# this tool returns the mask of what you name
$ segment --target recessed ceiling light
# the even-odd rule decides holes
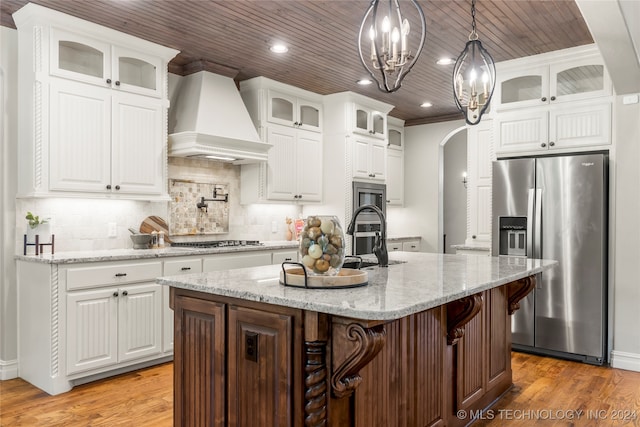
[[[434,105],[430,102],[423,102],[420,106],[424,108],[432,107]]]
[[[441,65],[449,65],[454,63],[456,61],[452,58],[441,58],[436,61],[436,64]]]
[[[357,84],[362,85],[368,85],[372,83],[373,82],[369,79],[364,78],[357,81]]]
[[[288,47],[285,45],[281,43],[278,43],[271,45],[269,49],[273,52],[276,53],[284,53],[288,52]]]

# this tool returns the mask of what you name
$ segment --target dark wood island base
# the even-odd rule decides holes
[[[174,426],[349,426],[370,427],[459,426],[468,424],[482,410],[487,408],[512,385],[510,316],[518,307],[518,302],[535,287],[535,276],[531,276],[392,321],[362,320],[171,287],[171,305],[175,312],[174,397]]]

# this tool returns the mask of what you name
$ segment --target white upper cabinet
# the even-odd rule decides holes
[[[167,100],[167,64],[177,51],[30,3],[12,15],[17,25],[20,51],[18,67],[21,76],[18,89],[22,101],[18,114],[18,149],[19,197],[52,197],[67,196],[98,197],[109,194],[133,199],[168,200],[166,186]]]
[[[387,197],[387,203],[390,205],[397,205],[402,206],[404,202],[404,121],[393,117],[388,117],[388,138],[386,154],[387,160],[387,168],[386,181],[387,189],[386,193]]]
[[[322,128],[322,103],[298,97],[273,90],[268,90],[267,113],[267,121],[274,123],[317,132],[321,132]]]
[[[384,142],[369,138],[354,136],[353,143],[353,178],[359,178],[365,180],[379,181],[384,182],[387,176],[386,167],[386,146]]]
[[[355,133],[367,135],[380,139],[386,139],[387,125],[387,114],[355,103],[353,105],[353,112],[352,131]]]

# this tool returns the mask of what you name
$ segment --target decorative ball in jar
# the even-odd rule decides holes
[[[345,256],[345,240],[343,231],[336,216],[320,216],[309,216],[300,235],[300,258],[308,274],[315,275],[324,275],[333,276],[338,274],[343,264]]]

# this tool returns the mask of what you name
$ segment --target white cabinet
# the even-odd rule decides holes
[[[218,254],[207,256],[203,259],[203,272],[219,271],[240,268],[262,266],[272,264],[272,255],[270,251],[258,251],[254,252],[232,253]]]
[[[258,77],[240,82],[240,93],[262,140],[273,145],[269,151],[267,164],[256,164],[242,165],[241,174],[241,204],[271,201],[302,202],[322,202],[323,122],[322,96],[262,77]]]
[[[142,284],[93,290],[70,292],[67,296],[67,376],[81,372],[156,355],[162,353],[162,286],[154,284]]]
[[[466,245],[491,242],[491,234],[492,212],[491,208],[492,192],[492,163],[495,159],[495,152],[492,137],[492,120],[483,120],[480,124],[468,127],[467,140],[467,229]]]
[[[387,241],[387,248],[389,252],[402,251],[403,251],[403,243],[399,241]]]
[[[386,153],[386,145],[384,141],[368,137],[358,135],[354,135],[353,140],[353,167],[352,172],[353,178],[357,178],[365,180],[384,182],[387,176]]]
[[[14,14],[18,32],[20,51],[18,67],[21,77],[17,91],[22,100],[18,113],[18,150],[18,197],[101,197],[107,195],[133,199],[168,200],[166,187],[167,93],[167,64],[177,51],[33,4],[28,4]]]
[[[554,150],[572,151],[583,148],[592,149],[606,149],[611,143],[611,126],[612,84],[602,59],[594,46],[585,46],[502,63],[499,72],[499,80],[496,86],[494,123],[495,129],[496,152],[501,155],[518,154],[533,154]]]
[[[321,201],[322,195],[322,143],[321,135],[315,132],[306,131],[282,126],[272,125],[267,128],[267,139],[273,146],[268,153],[267,176],[267,196],[269,200],[300,201],[304,202],[313,201]]]
[[[272,264],[277,265],[281,264],[286,261],[287,262],[298,262],[298,250],[282,250],[280,251],[274,251],[272,254]]]
[[[353,104],[352,131],[354,133],[367,135],[379,139],[386,139],[387,135],[387,113],[359,104],[355,103]]]
[[[419,252],[420,250],[420,242],[416,240],[410,240],[412,241],[408,241],[402,242],[402,250],[406,252]]]
[[[318,132],[322,132],[322,104],[317,102],[274,90],[268,88],[267,93],[267,120],[272,123]]]
[[[404,201],[404,121],[393,117],[388,117],[388,141],[386,153],[387,159],[386,195],[388,204],[402,206]]]

